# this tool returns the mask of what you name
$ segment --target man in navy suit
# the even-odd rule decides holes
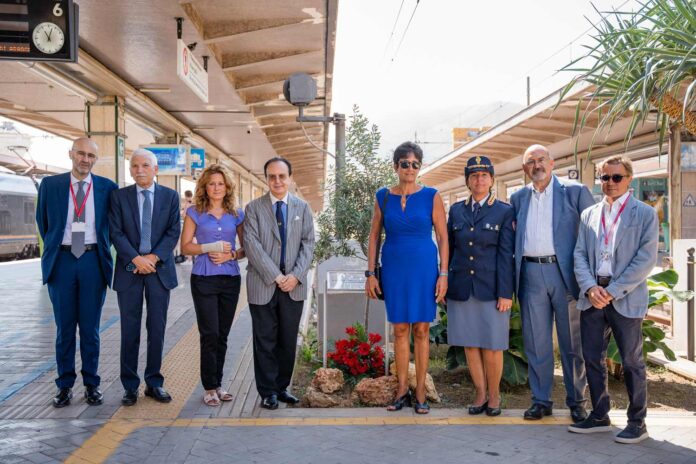
[[[111,244],[109,237],[107,211],[111,192],[117,189],[117,185],[108,179],[90,173],[97,160],[98,146],[87,137],[75,140],[69,154],[72,164],[72,172],[44,178],[40,185],[36,214],[38,229],[44,244],[44,249],[41,261],[43,283],[47,285],[54,312],[57,329],[56,342],[56,359],[58,376],[56,383],[59,390],[52,403],[57,409],[69,405],[76,377],[75,368],[76,330],[79,326],[82,373],[87,403],[91,405],[102,404],[103,396],[99,388],[100,378],[97,373],[100,347],[99,326],[107,286],[111,281],[113,266],[110,250]]]
[[[146,385],[145,394],[162,403],[171,402],[171,397],[163,387],[164,378],[160,371],[170,290],[178,285],[173,253],[179,239],[180,227],[179,197],[176,191],[156,184],[154,178],[158,171],[157,160],[153,153],[144,149],[136,149],[130,158],[130,172],[136,184],[112,192],[109,216],[111,237],[117,252],[116,265],[113,287],[117,292],[121,321],[121,381],[125,391],[121,403],[129,407],[137,402],[140,379],[137,372],[143,303],[143,297],[147,304],[147,359],[144,378]]]
[[[552,414],[551,394],[553,387],[554,355],[552,329],[555,321],[566,392],[566,404],[570,408],[572,420],[577,423],[587,418],[585,391],[586,381],[580,334],[580,313],[576,308],[579,291],[574,272],[573,255],[582,211],[595,203],[588,188],[578,183],[562,181],[552,174],[554,162],[548,150],[540,145],[531,145],[523,156],[523,169],[532,182],[511,196],[516,222],[515,259],[516,271],[516,290],[520,303],[525,352],[529,363],[529,381],[532,394],[532,406],[523,413],[526,420],[537,420]]]

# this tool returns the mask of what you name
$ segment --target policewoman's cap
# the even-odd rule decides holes
[[[489,172],[491,176],[494,176],[494,168],[489,158],[484,156],[476,156],[468,159],[467,164],[465,168],[465,177],[467,177],[471,174],[475,172],[480,172],[482,171]]]

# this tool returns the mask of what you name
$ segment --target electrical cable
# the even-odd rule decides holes
[[[397,56],[402,44],[409,29],[413,18],[418,7],[420,2],[420,0],[416,0],[416,4],[413,10],[400,41],[395,52],[393,58],[392,56],[391,62],[395,62],[394,61]]]
[[[381,61],[384,61],[384,59],[387,53],[390,44],[394,35],[395,30],[404,4],[405,0],[402,0],[394,22],[393,27],[388,40],[385,46]]]
[[[305,127],[303,122],[300,122],[300,125],[305,137],[313,147],[320,151],[325,153],[334,159],[336,158],[334,154],[326,150],[315,144],[313,140],[312,140],[307,132],[306,133]]]

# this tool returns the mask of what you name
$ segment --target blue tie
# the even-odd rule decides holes
[[[282,210],[284,202],[279,200],[276,204],[276,218],[278,225],[281,238],[281,247],[280,268],[281,272],[285,275],[285,263],[286,241],[286,232],[285,221]]]
[[[477,214],[478,214],[481,207],[481,205],[479,202],[475,202],[473,206],[473,212],[474,220],[477,216]]]
[[[142,193],[144,198],[143,203],[143,207],[141,223],[141,237],[139,249],[139,253],[142,255],[149,254],[151,250],[151,235],[152,213],[152,206],[150,196],[151,192],[148,190],[143,190]]]

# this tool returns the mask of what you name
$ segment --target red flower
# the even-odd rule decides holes
[[[357,334],[357,330],[353,327],[347,327],[345,331],[349,336],[354,336]]]
[[[371,345],[368,343],[360,343],[360,344],[358,348],[358,354],[362,356],[368,356],[370,353],[371,349]]]
[[[381,335],[377,333],[370,333],[369,336],[369,342],[374,345],[375,344],[379,343],[382,339]]]

